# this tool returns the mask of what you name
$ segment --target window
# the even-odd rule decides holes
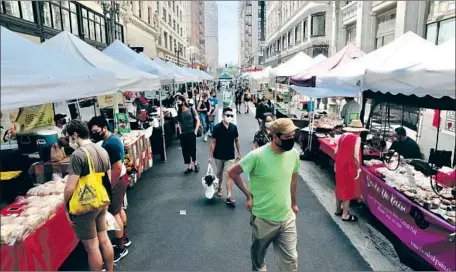
[[[346,41],[347,43],[351,42],[354,43],[356,39],[356,25],[348,27],[346,29]]]
[[[173,26],[172,25],[171,15],[168,15],[168,22],[169,26]]]
[[[173,20],[173,28],[176,32],[176,22],[177,21]]]
[[[301,43],[301,26],[300,24],[295,27],[294,36],[295,44],[299,43],[300,41]]]
[[[169,47],[170,51],[173,51],[173,39],[171,35],[169,37],[169,44],[170,46]]]
[[[141,7],[142,3],[140,2],[139,1],[138,10],[138,17],[141,18],[142,18],[142,13],[141,12],[142,8]]]
[[[174,49],[177,50],[178,50],[177,43],[176,39],[174,39]]]
[[[394,31],[395,30],[396,20],[396,15],[395,11],[393,12],[389,12],[381,15],[377,17],[377,36],[383,36],[383,34],[389,34],[389,33]]]
[[[164,32],[164,45],[167,50],[168,47],[168,37],[167,32]]]
[[[325,34],[325,13],[324,12],[322,13],[311,14],[311,36],[324,36]]]
[[[441,44],[445,42],[454,38],[455,38],[455,18],[451,18],[453,19],[449,19],[439,22],[439,28],[437,40],[437,45]]]
[[[437,23],[427,24],[426,37],[426,39],[431,42],[435,44],[437,43]]]
[[[180,31],[180,35],[183,36],[183,28],[181,26]]]
[[[152,22],[152,8],[150,7],[148,7],[148,24],[150,25]]]
[[[291,47],[292,45],[292,33],[290,30],[287,34],[287,41],[288,47]]]
[[[163,9],[163,19],[166,23],[166,17],[167,19],[166,12],[165,8],[163,8]]]
[[[174,1],[172,2],[173,12],[175,12],[175,2]]]
[[[2,12],[9,15],[16,17],[21,18],[20,3],[20,1],[3,1],[1,2],[2,6]]]
[[[94,13],[83,7],[81,7],[84,32],[84,38],[104,43],[106,42],[105,24],[105,20],[103,16]],[[122,41],[123,35],[121,25],[120,28],[116,25],[115,30],[115,37]]]
[[[303,22],[303,40],[307,39],[308,37],[308,22],[309,21],[305,20]]]
[[[66,30],[71,32],[76,35],[80,34],[79,33],[78,24],[78,18],[77,14],[76,5],[69,1],[54,1],[50,2],[43,2],[44,21],[44,25],[51,28],[59,30]]]
[[[395,37],[395,34],[393,33],[386,35],[378,37],[377,36],[376,43],[376,49],[377,49],[393,41]]]

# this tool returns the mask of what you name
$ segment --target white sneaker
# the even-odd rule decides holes
[[[208,136],[206,134],[204,137],[204,141],[207,142],[208,140]]]

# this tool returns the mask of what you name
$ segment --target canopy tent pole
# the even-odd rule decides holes
[[[163,161],[166,162],[167,162],[167,158],[166,143],[164,125],[164,117],[162,103],[162,97],[161,95],[162,89],[159,89],[159,98],[160,114],[161,126],[162,132],[163,150]]]
[[[119,104],[118,97],[118,93],[117,91],[114,95],[113,104],[113,109],[114,125],[114,129],[117,128],[116,114],[119,113]]]
[[[195,96],[194,86],[194,82],[192,82],[192,87],[191,88],[192,94],[193,106],[195,106],[196,97]]]

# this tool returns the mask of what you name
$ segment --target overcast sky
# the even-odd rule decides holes
[[[225,63],[230,64],[236,64],[238,60],[238,1],[217,1],[218,9],[218,18],[219,52],[219,62],[222,67]]]

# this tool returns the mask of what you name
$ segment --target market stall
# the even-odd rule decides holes
[[[371,148],[368,135],[363,142],[363,160],[361,186],[362,199],[373,215],[401,240],[403,244],[438,270],[445,271],[454,271],[456,267],[456,248],[455,244],[456,222],[456,191],[454,162],[441,163],[429,158],[428,162],[418,159],[404,159],[398,154],[382,154],[387,148],[382,145]],[[454,57],[454,42],[451,50],[445,46],[441,52],[433,45],[414,34],[407,33],[393,42],[366,56],[361,64],[357,63],[359,75],[364,68],[363,76],[351,74],[341,80],[324,76],[316,79],[323,87],[319,89],[333,95],[340,91],[354,94],[359,90],[371,89],[363,92],[363,108],[360,119],[366,121],[366,126],[371,128],[371,134],[383,137],[383,141],[390,141],[390,135],[387,131],[395,128],[389,124],[394,118],[391,104],[401,104],[395,110],[400,117],[399,126],[405,126],[404,113],[409,108],[427,108],[451,111],[455,111],[455,72]],[[328,138],[323,134],[319,141],[319,149],[334,160],[338,136]],[[381,133],[372,133],[374,127],[372,119],[378,105],[383,105],[381,109],[387,115],[381,114],[388,124],[381,123]],[[417,79],[420,74],[424,80],[403,84],[412,78]],[[440,122],[438,120],[436,135],[426,135],[438,139]],[[344,86],[340,89],[327,88],[330,84]],[[424,83],[424,88],[412,84]],[[438,150],[437,140],[434,152]],[[367,111],[367,101],[371,101]],[[454,146],[444,148],[454,150]],[[436,80],[441,76],[443,80]]]
[[[1,105],[2,111],[28,107],[31,113],[42,110],[43,122],[48,120],[46,113],[50,106],[45,105],[32,108],[28,106],[58,101],[62,101],[103,94],[110,94],[115,93],[117,87],[115,74],[95,67],[60,55],[17,35],[2,27],[1,32],[1,59],[2,77],[1,84],[2,96]],[[55,181],[44,190],[30,189],[26,198],[21,198],[1,210],[1,271],[12,270],[18,271],[33,270],[57,270],[74,248],[78,242],[63,210],[63,193],[64,183],[60,181]],[[30,123],[24,124],[24,128],[30,127]],[[23,167],[18,164],[18,168]],[[7,173],[2,173],[2,177]]]

